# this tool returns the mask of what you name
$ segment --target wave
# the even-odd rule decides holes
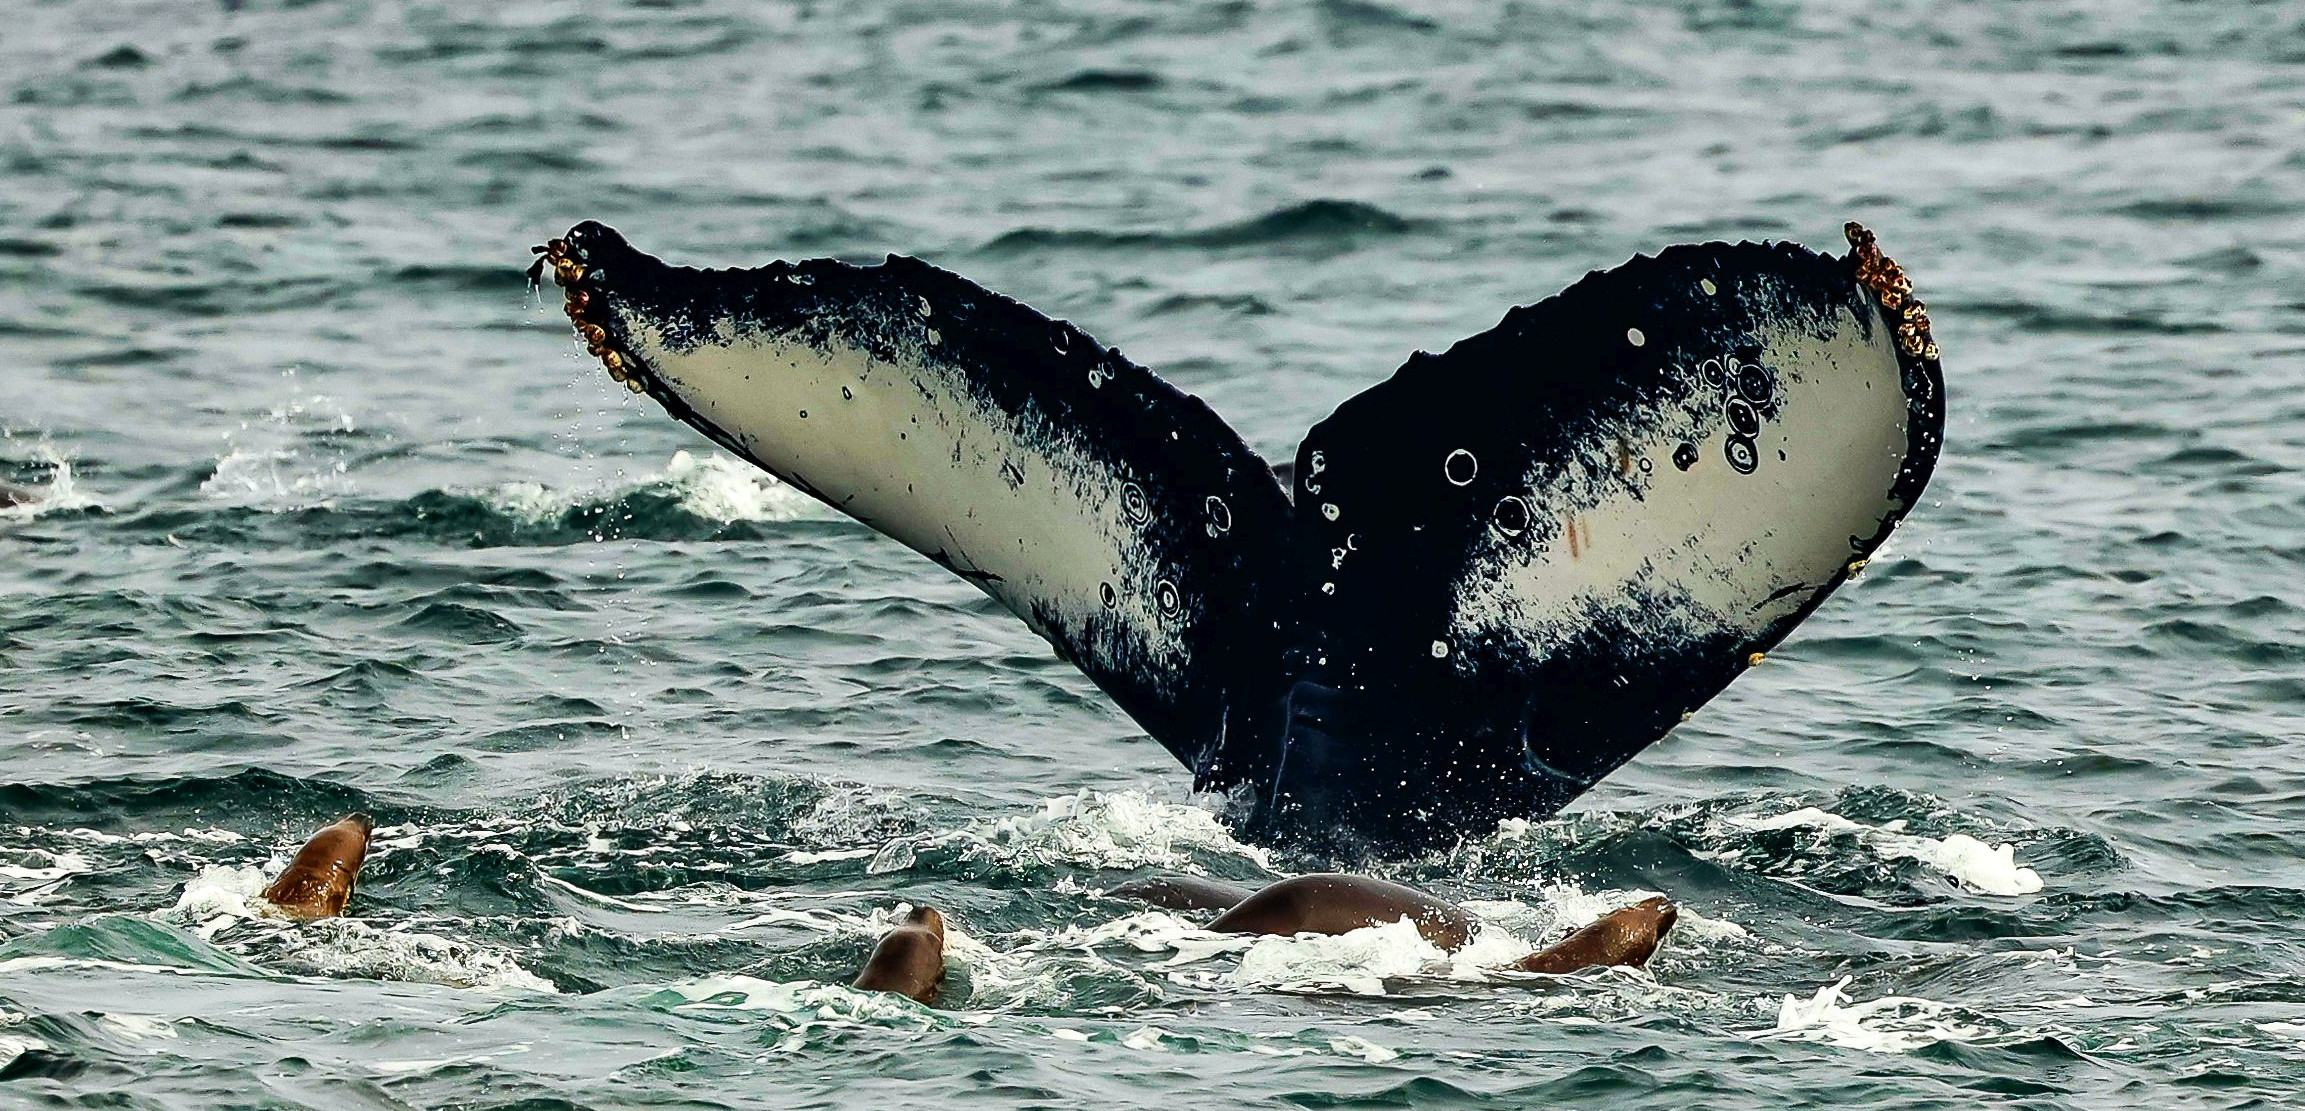
[[[1156,72],[1136,69],[1088,69],[1075,72],[1061,79],[1032,87],[1035,92],[1140,92],[1160,89],[1167,84],[1166,79]]]
[[[1782,996],[1774,1027],[1758,1036],[1763,1040],[1791,1040],[1820,1042],[1841,1047],[1885,1053],[1907,1053],[1944,1041],[1974,1041],[1991,1031],[1964,1019],[1953,1005],[1915,997],[1884,996],[1857,1004],[1845,992],[1853,980],[1845,976],[1833,984],[1821,987],[1810,997]]]
[[[2023,1055],[2051,1040],[2093,975],[2071,952],[1975,946],[1977,937],[2035,938],[2093,914],[2166,921],[2168,939],[2191,938],[2196,921],[2290,914],[2305,893],[2239,888],[2156,896],[2051,892],[2072,871],[2071,833],[1990,824],[1922,795],[1868,788],[1827,796],[1768,794],[1506,825],[1489,838],[1398,872],[1453,897],[1484,924],[1473,947],[1445,954],[1403,922],[1328,937],[1262,938],[1208,934],[1200,921],[1104,898],[1118,878],[1148,869],[1198,871],[1254,881],[1286,869],[1330,867],[1240,844],[1206,808],[1131,792],[1073,792],[991,813],[915,791],[898,796],[854,784],[709,773],[591,780],[521,803],[483,808],[422,807],[324,782],[250,771],[236,776],[0,788],[0,817],[22,823],[1,855],[0,891],[63,881],[66,897],[26,905],[28,933],[0,952],[0,967],[25,976],[152,975],[384,980],[493,994],[586,993],[592,1007],[727,1017],[782,1054],[836,1045],[863,1028],[912,1035],[997,1022],[1028,1037],[1106,1043],[1134,1051],[1312,1054],[1387,1061],[1391,1038],[1311,1031],[1291,1041],[1196,1025],[1188,1036],[1146,1022],[1142,1010],[1261,993],[1385,997],[1404,1010],[1475,999],[1536,1025],[1676,1021],[1759,1042],[1805,1042],[1856,1053],[1911,1054],[1949,1043]],[[256,896],[314,822],[355,807],[380,816],[354,919],[299,926],[268,917]],[[1540,979],[1495,968],[1659,887],[1685,908],[1649,972],[1616,969]],[[836,987],[921,895],[947,906],[951,978],[939,1009]],[[156,864],[187,879],[166,909],[120,914],[118,879]],[[1932,984],[2014,986],[2007,1004],[1937,1001]],[[237,830],[184,824],[215,813],[239,816]],[[1888,984],[1877,966],[1883,942],[1898,946]],[[987,901],[954,894],[954,885],[1007,893]],[[2010,918],[1979,933],[1977,915]]]
[[[988,253],[1015,253],[1054,248],[1121,249],[1193,248],[1210,249],[1289,245],[1348,246],[1359,238],[1399,236],[1422,230],[1425,224],[1362,201],[1317,198],[1235,222],[1202,229],[1171,232],[1140,231],[1132,232],[1035,228],[1023,228],[1004,233],[979,249]]]
[[[1727,821],[1758,832],[1802,828],[1819,831],[1828,836],[1849,833],[1884,858],[1917,860],[1967,890],[1991,895],[2012,896],[2039,893],[2044,885],[2037,871],[2015,864],[2013,845],[1989,845],[1964,833],[1953,833],[1941,839],[1905,834],[1905,820],[1897,819],[1878,827],[1865,825],[1814,807],[1805,807],[1764,818],[1731,818]]]
[[[23,522],[43,517],[105,510],[104,503],[79,485],[71,459],[50,443],[36,444],[37,467],[46,467],[45,482],[25,484],[22,488],[27,500],[0,506],[0,522]]]
[[[657,495],[693,518],[724,524],[739,522],[781,522],[826,515],[820,502],[749,464],[715,452],[700,456],[677,450],[658,475],[642,480],[620,496],[606,500],[595,494],[561,491],[530,483],[507,484],[481,496],[497,510],[527,524],[548,526],[576,519],[609,517],[603,508],[633,496]],[[621,523],[612,520],[601,522],[613,530]]]
[[[1213,813],[1193,806],[1162,802],[1137,791],[1107,793],[1087,790],[1044,801],[1034,813],[972,822],[959,830],[890,841],[877,852],[865,871],[872,876],[908,870],[992,869],[1019,875],[1041,874],[1062,867],[1116,870],[1159,868],[1205,874],[1214,860],[1272,873],[1272,858],[1266,850],[1237,840]]]
[[[234,447],[199,485],[205,507],[154,506],[125,518],[122,527],[165,534],[171,543],[241,545],[279,533],[309,547],[357,539],[410,539],[464,547],[559,546],[611,540],[716,541],[759,539],[771,534],[761,526],[834,518],[821,503],[752,466],[718,453],[675,452],[661,471],[613,487],[562,487],[522,481],[477,489],[432,489],[396,501],[358,497],[358,471],[342,448],[304,441]]]

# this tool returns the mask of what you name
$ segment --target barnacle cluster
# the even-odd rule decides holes
[[[1858,223],[1845,224],[1845,234],[1852,248],[1857,280],[1873,293],[1893,323],[1898,346],[1907,356],[1934,361],[1939,358],[1939,350],[1931,335],[1929,322],[1924,303],[1914,296],[1912,283],[1899,265],[1882,254],[1873,233]]]
[[[589,353],[600,359],[611,377],[634,393],[641,393],[645,387],[641,366],[626,353],[619,351],[610,343],[607,331],[599,324],[586,317],[594,295],[581,284],[587,272],[584,249],[564,238],[555,238],[532,250],[542,256],[530,272],[532,283],[539,282],[544,268],[550,266],[556,283],[564,290],[564,311],[585,343]]]

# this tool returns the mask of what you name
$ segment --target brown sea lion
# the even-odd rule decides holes
[[[1319,873],[1284,879],[1259,890],[1218,917],[1208,928],[1215,932],[1288,935],[1304,932],[1335,934],[1409,918],[1425,938],[1446,951],[1466,945],[1476,928],[1475,920],[1459,907],[1410,887],[1371,877],[1332,873]]]
[[[314,834],[283,873],[263,893],[262,897],[290,917],[308,921],[340,915],[354,888],[375,822],[365,813],[353,813]]]
[[[1215,932],[1282,935],[1302,933],[1335,934],[1409,918],[1428,941],[1449,952],[1469,943],[1478,925],[1471,915],[1453,904],[1406,886],[1370,877],[1341,874],[1315,874],[1284,879],[1238,899],[1230,899],[1236,885],[1190,877],[1165,877],[1129,883],[1112,890],[1115,896],[1136,898],[1171,909],[1226,909],[1208,928]],[[1550,947],[1502,967],[1506,970],[1562,974],[1593,966],[1644,966],[1677,919],[1677,908],[1660,896],[1612,912]]]
[[[1243,884],[1205,878],[1179,875],[1158,877],[1121,884],[1108,892],[1111,897],[1139,901],[1168,910],[1229,910],[1256,894],[1256,889]]]
[[[855,989],[896,992],[926,1005],[935,1002],[944,976],[944,926],[941,914],[932,908],[919,905],[907,915],[903,923],[883,936],[852,985]]]
[[[1570,934],[1566,939],[1503,968],[1524,972],[1561,974],[1597,966],[1644,967],[1677,919],[1677,908],[1663,897],[1655,897],[1621,908]]]
[[[42,489],[3,482],[0,482],[0,508],[31,504],[40,501],[46,495]]]

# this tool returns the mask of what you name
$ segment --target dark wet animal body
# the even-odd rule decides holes
[[[1284,473],[1291,490],[1206,406],[1065,323],[913,258],[862,267],[825,259],[715,272],[669,266],[589,221],[541,248],[583,342],[615,377],[730,450],[942,564],[1011,609],[1184,763],[1200,788],[1241,791],[1251,835],[1342,839],[1390,853],[1553,813],[1698,709],[1784,637],[1872,553],[1917,501],[1935,463],[1943,420],[1941,375],[1926,313],[1902,273],[1855,224],[1843,258],[1780,243],[1675,246],[1587,278],[1439,355],[1421,354],[1313,427]]]
[[[263,899],[291,917],[309,921],[341,915],[355,887],[375,822],[365,813],[353,813],[314,834],[279,877],[262,894]]]
[[[1107,892],[1111,897],[1136,901],[1172,910],[1228,910],[1254,895],[1258,889],[1243,884],[1188,876],[1163,876],[1121,884]]]
[[[1295,876],[1267,886],[1225,911],[1208,926],[1214,932],[1288,935],[1304,932],[1334,935],[1409,918],[1428,941],[1445,950],[1458,949],[1469,941],[1478,926],[1473,917],[1452,904],[1407,886],[1371,877],[1335,873]]]
[[[1678,909],[1664,898],[1651,898],[1635,905],[1619,909],[1572,933],[1566,938],[1507,967],[1517,971],[1558,974],[1596,966],[1645,966],[1665,936],[1677,921]]]
[[[934,1003],[944,978],[944,925],[940,912],[922,905],[911,910],[901,924],[882,937],[851,986],[860,990],[889,991],[925,1004]]]
[[[1462,908],[1419,890],[1374,877],[1323,872],[1287,878],[1253,891],[1240,885],[1186,876],[1166,876],[1119,885],[1108,894],[1173,909],[1219,909],[1225,911],[1207,926],[1212,932],[1288,936],[1307,933],[1333,935],[1407,919],[1432,945],[1451,952],[1468,944],[1480,928],[1476,919]],[[1515,972],[1566,973],[1593,966],[1644,966],[1677,920],[1677,907],[1660,896],[1608,913],[1551,946],[1504,967]]]

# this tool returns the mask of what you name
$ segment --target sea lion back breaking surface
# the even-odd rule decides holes
[[[1228,910],[1251,898],[1258,889],[1241,883],[1184,875],[1169,875],[1122,883],[1106,893],[1113,898],[1133,900],[1170,910]]]
[[[882,937],[852,985],[855,989],[893,992],[927,1005],[936,1002],[944,976],[944,924],[940,912],[924,906],[911,909],[901,924]]]
[[[1340,873],[1320,873],[1293,877],[1268,885],[1220,915],[1208,927],[1213,933],[1288,934],[1303,932],[1334,934],[1409,919],[1434,946],[1450,952],[1467,944],[1477,929],[1477,922],[1459,907],[1414,888],[1373,877]]]
[[[1510,966],[1513,970],[1536,973],[1563,974],[1594,966],[1644,967],[1678,919],[1678,909],[1663,897],[1655,897],[1610,913],[1551,946]]]
[[[354,890],[375,822],[365,813],[353,813],[314,834],[279,877],[261,894],[264,900],[292,917],[308,921],[341,915]]]
[[[1436,356],[1422,353],[1311,429],[1286,474],[1292,494],[1212,411],[1069,325],[912,258],[863,267],[825,260],[716,272],[669,266],[589,221],[541,248],[584,344],[618,379],[724,446],[949,568],[1018,614],[1194,772],[1196,787],[1243,791],[1252,835],[1344,836],[1381,851],[1409,851],[1557,811],[1755,665],[1879,546],[1917,502],[1935,464],[1943,422],[1942,378],[1927,316],[1903,272],[1854,224],[1845,258],[1782,243],[1683,245],[1593,275]]]

